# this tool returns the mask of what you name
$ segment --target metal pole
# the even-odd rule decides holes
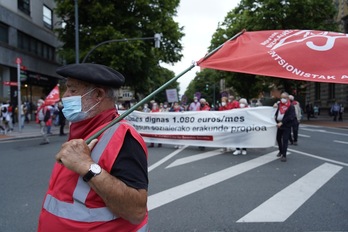
[[[18,122],[19,132],[21,132],[21,89],[20,72],[20,66],[21,66],[20,62],[17,62],[17,80],[18,88],[17,93],[18,99],[17,110]]]
[[[127,116],[136,109],[155,95],[164,89],[169,85],[175,81],[196,66],[193,63],[190,67],[185,70],[175,77],[170,80],[143,99],[126,111],[121,115],[113,120],[103,128],[94,134],[85,141],[88,145],[92,140],[96,138],[100,135],[106,130]],[[217,48],[207,54],[201,61],[205,60],[217,51],[224,45],[222,44]],[[228,41],[232,40],[236,38],[245,32],[245,30],[244,30],[234,36],[230,39]]]
[[[216,95],[215,97],[216,93],[215,92],[216,84],[215,82],[213,86],[214,88],[213,92],[214,96],[213,94],[214,107],[214,111],[216,108]]]
[[[190,70],[196,66],[193,63],[191,66],[175,77],[173,78],[157,89],[149,95],[134,105],[129,109],[123,113],[123,114],[116,118],[103,128],[99,131],[97,132],[86,140],[86,143],[89,144],[92,140],[96,138],[106,130],[121,120],[127,116],[132,112],[135,110],[144,103],[148,101],[150,99],[155,95],[166,88],[168,86]]]
[[[75,63],[78,64],[79,62],[79,29],[78,12],[78,0],[75,0]]]

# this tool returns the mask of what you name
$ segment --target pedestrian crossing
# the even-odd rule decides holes
[[[284,222],[293,214],[308,200],[333,177],[339,173],[344,166],[348,166],[346,163],[324,158],[289,148],[289,152],[324,161],[324,163],[316,167],[286,187],[279,191],[259,205],[254,205],[255,208],[237,220],[236,223],[271,222]],[[159,208],[183,198],[209,188],[224,181],[232,179],[242,175],[249,171],[259,168],[272,162],[279,159],[275,156],[279,151],[273,151],[257,157],[198,178],[158,192],[148,196],[148,210],[150,211]],[[180,151],[176,150],[153,165],[149,167],[149,172],[159,167],[166,162],[173,160],[169,165],[163,165],[163,169],[172,169],[176,167],[206,159],[212,158],[224,154],[220,149],[208,151],[179,158],[174,158],[187,147],[183,147]]]
[[[283,222],[289,217],[303,204],[319,189],[343,168],[342,167],[334,164],[324,163],[307,174],[298,180],[276,194],[266,201],[249,213],[236,222]]]

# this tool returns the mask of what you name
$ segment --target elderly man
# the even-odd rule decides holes
[[[39,220],[38,231],[96,231],[100,232],[123,231],[147,231],[147,192],[148,184],[147,161],[147,149],[143,140],[133,127],[123,120],[107,129],[97,138],[86,144],[85,140],[109,123],[119,115],[115,107],[116,93],[115,89],[124,84],[124,77],[118,72],[104,65],[82,63],[69,65],[57,69],[57,73],[67,78],[66,91],[62,99],[64,116],[71,122],[69,138],[67,142],[62,145],[61,149],[56,155],[57,162],[54,167],[47,193],[45,197]]]
[[[293,95],[289,95],[289,100],[290,100],[292,105],[294,105],[296,115],[296,119],[292,127],[291,126],[292,134],[291,136],[290,134],[290,138],[289,140],[292,145],[298,145],[298,136],[299,126],[302,116],[300,104],[299,102],[295,100]]]

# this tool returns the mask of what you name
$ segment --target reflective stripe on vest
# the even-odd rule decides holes
[[[136,231],[139,232],[148,232],[149,231],[149,227],[147,223],[143,226],[143,227]]]
[[[91,188],[87,183],[83,181],[82,177],[80,176],[73,194],[74,203],[70,203],[59,200],[49,194],[46,196],[43,208],[52,214],[62,218],[83,222],[92,222],[109,221],[113,220],[117,218],[107,207],[94,208],[90,208],[86,207],[85,202],[88,194]],[[92,151],[91,156],[94,162],[98,163],[99,160],[104,149],[119,126],[119,122],[117,124],[107,129]]]

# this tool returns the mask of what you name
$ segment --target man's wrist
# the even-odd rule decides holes
[[[83,175],[83,180],[86,182],[90,181],[92,178],[98,175],[102,172],[102,168],[97,164],[96,163],[92,163],[89,168],[87,172]]]

